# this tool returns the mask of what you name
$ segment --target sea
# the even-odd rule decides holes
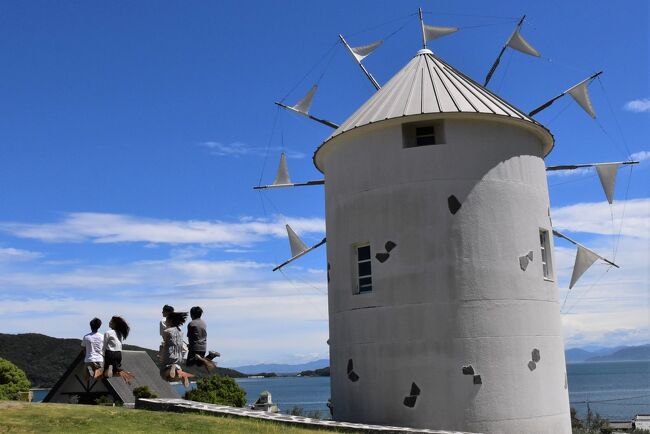
[[[573,363],[567,364],[570,405],[575,408],[579,417],[584,418],[588,409],[612,421],[630,421],[638,414],[650,414],[650,361],[632,361],[628,362],[607,362]],[[329,418],[327,402],[330,397],[330,377],[274,377],[272,378],[250,378],[236,379],[237,383],[246,391],[248,404],[252,404],[263,391],[271,391],[273,402],[279,406],[281,412],[290,413],[294,407],[300,408],[304,414],[316,411],[320,412],[321,418]],[[34,401],[40,401],[47,393],[47,389],[34,390]],[[185,390],[181,384],[175,385],[181,396]]]

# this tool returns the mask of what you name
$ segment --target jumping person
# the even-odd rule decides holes
[[[159,347],[158,359],[162,361],[163,356],[162,353],[164,341],[164,336],[163,338],[164,330],[168,327],[166,321],[169,314],[174,312],[174,308],[169,305],[164,305],[162,309],[162,318],[159,324],[159,333],[161,337],[161,341]]]
[[[195,306],[190,309],[190,315],[192,320],[187,327],[187,334],[189,346],[186,366],[201,365],[205,367],[206,371],[216,366],[212,359],[220,354],[212,350],[206,358],[205,355],[207,348],[207,328],[206,324],[201,318],[203,311],[200,306]]]
[[[103,365],[104,359],[102,355],[103,341],[103,335],[97,331],[100,329],[102,322],[99,318],[94,318],[89,322],[91,332],[82,337],[81,345],[85,350],[85,356],[84,361],[87,374],[95,379],[97,379],[101,377],[103,373]]]
[[[161,353],[161,362],[162,366],[160,372],[162,378],[168,381],[176,379],[180,379],[185,387],[189,387],[189,377],[194,376],[182,371],[180,364],[183,359],[182,351],[183,343],[183,339],[180,327],[185,321],[187,317],[187,312],[172,312],[167,315],[166,323],[167,327],[162,333],[163,339],[163,343]]]
[[[121,366],[122,358],[122,341],[126,339],[129,333],[130,328],[125,320],[119,316],[113,316],[109,323],[109,330],[105,333],[103,346],[104,358],[104,376],[110,378],[114,375],[122,377],[128,384],[133,377],[131,374],[123,370]]]

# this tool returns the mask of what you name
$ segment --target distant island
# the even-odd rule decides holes
[[[261,375],[258,373],[268,373],[272,372],[278,375],[295,375],[304,371],[321,369],[329,366],[329,359],[320,359],[315,361],[299,364],[280,364],[274,363],[238,366],[231,368],[237,371],[249,375]]]
[[[330,375],[330,369],[329,367],[325,367],[320,369],[303,371],[298,374],[298,376],[307,377],[329,377]]]
[[[650,344],[637,346],[629,346],[609,348],[598,348],[589,350],[581,348],[572,348],[565,351],[566,363],[585,362],[625,361],[646,361],[650,360]]]
[[[52,387],[73,361],[81,349],[81,339],[65,338],[56,338],[36,333],[20,334],[0,334],[0,357],[11,361],[25,372],[33,387],[44,388]],[[236,378],[240,378],[248,376],[233,369],[223,368],[218,368],[212,372]],[[157,362],[157,351],[132,345],[124,345],[124,350],[146,351],[156,364]],[[205,370],[197,367],[184,368],[199,378],[206,375]]]

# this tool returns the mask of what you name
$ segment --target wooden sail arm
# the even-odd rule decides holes
[[[587,248],[581,244],[554,229],[552,230],[553,234],[558,237],[562,238],[571,243],[582,248],[591,252],[607,263],[617,268],[621,268],[618,265],[611,261],[601,256]]]
[[[512,37],[512,34],[507,42],[503,46],[496,59],[494,63],[486,76],[483,87],[486,87],[500,63],[501,58],[508,46],[508,43]],[[521,27],[525,19],[526,15],[524,15],[520,20],[517,25],[513,34]]]
[[[341,34],[338,35],[341,41],[353,57],[363,72],[371,83],[375,88],[376,90],[380,90],[382,88],[379,84],[369,71],[365,67],[356,57],[354,52],[347,42]]]
[[[639,161],[622,161],[624,162],[604,163],[578,164],[576,165],[567,165],[549,166],[545,169],[548,171],[571,170],[573,170],[581,168],[594,167],[606,165],[617,164],[626,165],[639,164]]]
[[[275,104],[283,108],[288,110],[306,117],[322,124],[330,127],[336,129],[340,126],[330,121],[318,118],[289,106],[286,105],[280,102],[275,102]]]
[[[278,270],[292,262],[308,253],[326,243],[326,238],[323,238],[320,242],[305,250],[299,253],[281,264],[275,267],[272,271],[274,272]]]
[[[539,112],[547,108],[551,105],[557,100],[584,83],[592,80],[601,75],[603,71],[599,71],[586,79],[575,85],[538,107],[530,112],[528,116],[533,116]]]
[[[278,184],[264,185],[254,186],[253,188],[254,190],[267,189],[277,188],[298,187],[305,186],[324,185],[326,181],[322,180],[314,180],[312,181],[308,181],[300,183]]]

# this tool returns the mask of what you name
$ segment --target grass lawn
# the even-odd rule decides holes
[[[92,406],[86,405],[29,403],[9,401],[0,401],[0,433],[23,433],[27,432],[42,433],[82,433],[86,434],[97,433],[169,433],[174,432],[197,433],[274,433],[281,434],[322,433],[326,431],[315,429],[304,429],[276,423],[251,419],[218,417],[206,415],[173,413],[126,409],[118,407]]]

